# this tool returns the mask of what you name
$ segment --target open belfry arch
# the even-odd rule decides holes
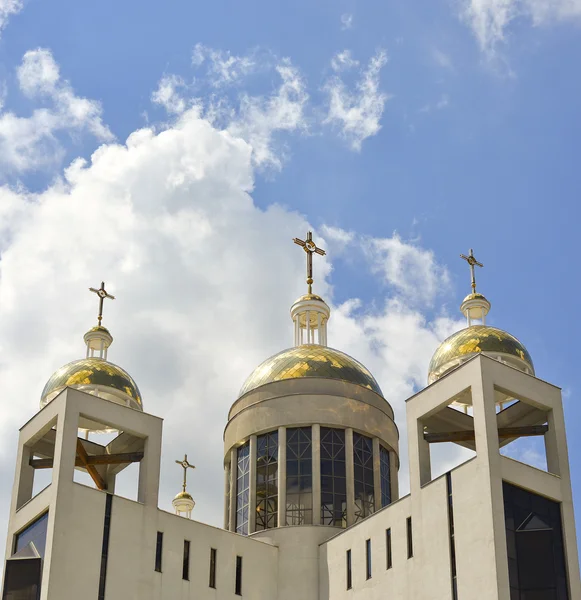
[[[306,252],[307,292],[290,305],[294,344],[270,357],[251,372],[229,410],[224,435],[224,468],[223,529],[191,519],[196,502],[186,487],[198,478],[186,453],[165,463],[182,469],[181,492],[160,498],[162,420],[144,412],[141,393],[131,375],[108,359],[113,336],[102,323],[105,300],[114,300],[104,285],[90,289],[99,299],[97,325],[85,333],[86,354],[56,370],[41,392],[40,409],[20,430],[6,548],[2,600],[233,600],[381,600],[581,600],[581,586],[561,389],[538,378],[528,349],[510,333],[485,323],[492,304],[476,287],[476,267],[483,267],[472,251],[462,256],[470,268],[470,294],[460,303],[467,325],[443,341],[434,353],[428,369],[428,385],[406,401],[406,423],[396,425],[394,411],[372,373],[355,358],[330,346],[327,331],[332,309],[313,289],[313,255],[326,256],[309,231],[305,238],[292,240]],[[502,452],[530,436],[544,441],[546,471],[506,456]],[[468,448],[472,458],[435,477],[430,451],[445,444]],[[410,494],[399,495],[400,431],[407,429]],[[134,499],[122,497],[123,477],[137,469]],[[205,456],[199,439],[187,442],[198,467]]]

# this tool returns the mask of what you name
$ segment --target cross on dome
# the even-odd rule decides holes
[[[187,454],[185,454],[183,460],[176,460],[175,462],[180,465],[183,469],[184,471],[182,488],[183,486],[183,492],[186,492],[187,480],[187,470],[188,468],[195,469],[195,466],[189,463],[187,459]]]
[[[313,275],[312,268],[312,255],[315,253],[324,256],[326,251],[316,246],[312,239],[312,231],[307,232],[306,240],[302,240],[299,238],[293,238],[294,243],[302,247],[307,255],[307,275],[308,293],[311,294],[312,292]]]
[[[470,249],[469,255],[467,256],[463,254],[459,255],[462,259],[466,260],[470,267],[471,277],[471,281],[472,293],[476,293],[476,288],[475,273],[474,266],[484,267],[482,266],[484,265],[476,260],[473,253],[473,249]]]
[[[103,281],[100,288],[98,289],[90,287],[89,290],[92,292],[97,294],[99,298],[99,306],[98,321],[98,325],[101,326],[102,319],[103,313],[103,303],[106,298],[114,300],[116,298],[105,290],[105,285]]]

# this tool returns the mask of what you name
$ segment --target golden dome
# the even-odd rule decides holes
[[[534,376],[534,368],[531,356],[521,342],[509,333],[497,328],[483,325],[472,325],[455,333],[446,339],[438,348],[434,354],[430,363],[428,381],[432,383],[451,370],[479,353],[485,353],[501,359],[511,365]]]
[[[319,296],[315,294],[309,293],[307,293],[300,297],[295,301],[295,304],[299,302],[316,300],[317,301],[324,302],[324,300]]]
[[[321,345],[312,344],[289,348],[271,357],[258,366],[245,382],[240,392],[239,397],[267,383],[289,379],[313,377],[338,379],[360,385],[382,395],[381,389],[369,370],[356,360],[340,351]]]
[[[193,497],[186,491],[182,491],[175,496],[174,500],[178,500],[185,499],[193,501]]]
[[[142,410],[142,398],[136,383],[128,373],[118,366],[101,358],[91,357],[71,362],[58,369],[50,378],[44,388],[41,398],[41,408],[53,399],[66,387],[70,387],[122,404],[127,405],[135,409]]]

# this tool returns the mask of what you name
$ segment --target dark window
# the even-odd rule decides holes
[[[17,554],[29,545],[34,546],[34,548],[40,557],[44,557],[45,551],[47,530],[48,518],[48,512],[45,512],[44,514],[34,521],[19,533],[15,536],[14,550],[13,555]]]
[[[190,554],[190,541],[184,539],[183,559],[182,578],[185,580],[189,580],[189,576]]]
[[[10,559],[6,561],[6,567],[4,579],[4,588],[2,600],[37,600],[40,596],[41,570],[41,558],[23,558],[21,559]]]
[[[237,595],[242,595],[242,557],[237,555],[236,560],[236,570],[235,593]]]
[[[355,522],[359,521],[373,513],[375,509],[374,496],[373,446],[372,439],[354,432],[353,436],[354,466],[355,511]]]
[[[158,531],[157,534],[156,546],[155,561],[155,571],[160,572],[162,571],[162,559],[163,537],[163,532]]]
[[[503,487],[510,585],[513,596],[522,600],[568,600],[568,587],[562,530],[560,504],[512,485],[504,482]]]
[[[367,539],[366,542],[366,579],[370,579],[372,575],[371,551],[371,539]]]
[[[312,524],[312,454],[311,427],[287,428],[286,485],[286,525],[295,525]]]
[[[236,514],[236,532],[244,535],[248,535],[249,511],[249,468],[250,464],[249,451],[249,442],[246,443],[237,449],[237,465]]]
[[[412,522],[412,518],[408,516],[406,525],[407,533],[407,541],[408,559],[413,557],[413,541]]]
[[[105,600],[106,582],[107,576],[108,554],[110,536],[113,494],[106,494],[104,521],[101,558],[99,583],[98,594],[98,600]]]
[[[450,555],[451,571],[452,593],[452,600],[457,600],[457,578],[456,555],[455,543],[454,520],[452,486],[451,472],[446,472],[446,480],[448,500],[448,517],[449,535]]]
[[[256,531],[277,527],[278,493],[278,432],[274,431],[257,437],[256,491]]]
[[[346,589],[348,590],[352,588],[352,574],[351,555],[351,551],[350,549],[346,551]]]
[[[215,548],[211,548],[210,553],[210,561],[209,584],[209,588],[216,588],[216,560],[217,552]]]
[[[321,524],[346,528],[346,510],[347,505],[346,488],[345,445],[345,435],[344,430],[326,428],[322,427],[320,448],[321,460]]]
[[[392,568],[392,553],[391,532],[391,528],[386,529],[386,568],[388,569]]]
[[[384,507],[391,503],[390,469],[390,454],[388,450],[382,446],[380,446],[380,474],[381,496],[381,506]]]

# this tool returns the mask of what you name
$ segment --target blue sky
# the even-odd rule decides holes
[[[177,429],[179,410],[187,409],[188,369],[176,369],[174,344],[189,344],[187,354],[211,371],[217,368],[190,339],[169,335],[172,308],[188,322],[204,282],[219,291],[205,318],[214,323],[208,332],[195,331],[194,338],[240,324],[219,314],[221,282],[237,300],[230,313],[252,322],[251,288],[260,287],[271,300],[260,305],[272,332],[240,328],[231,337],[254,347],[243,360],[239,346],[231,347],[231,386],[217,391],[210,376],[204,389],[218,395],[216,413],[196,399],[196,422],[223,425],[226,409],[252,366],[287,343],[286,310],[301,287],[302,259],[286,241],[310,225],[329,245],[329,260],[320,266],[321,285],[338,309],[335,339],[376,371],[384,390],[394,382],[390,403],[399,403],[422,383],[419,372],[441,336],[457,328],[458,304],[469,290],[468,270],[458,255],[472,247],[486,268],[478,273],[479,287],[493,303],[490,323],[512,332],[529,348],[539,376],[564,388],[576,506],[581,506],[581,444],[572,429],[581,416],[577,399],[578,322],[567,301],[578,293],[579,151],[581,90],[576,58],[581,54],[581,3],[561,0],[508,0],[505,13],[494,1],[352,2],[135,2],[24,2],[21,6],[0,0],[0,16],[13,6],[0,37],[0,80],[6,93],[0,120],[0,298],[4,298],[3,345],[4,398],[25,381],[12,360],[34,360],[38,371],[19,412],[6,411],[6,431],[13,443],[15,429],[33,413],[43,381],[61,364],[76,357],[92,305],[83,290],[105,279],[117,286],[116,357],[153,397],[168,383],[150,374],[152,353],[177,379],[168,406],[155,399],[149,406]],[[184,173],[156,187],[164,172],[136,175],[123,160],[107,162],[110,176],[92,166],[91,155],[102,143],[110,150],[144,127],[153,133],[184,132],[184,157],[201,170],[202,187],[181,189]],[[420,348],[423,362],[385,366],[375,352],[339,328],[342,322],[365,334],[369,319],[394,317],[387,301],[399,302],[420,319],[411,335],[430,333],[430,341]],[[178,244],[207,231],[221,232],[220,244],[196,247],[196,262],[181,254],[164,300],[148,291],[163,283]],[[88,160],[84,177],[101,181],[84,189],[64,213],[58,213],[59,194],[73,198],[77,179],[63,183],[64,169],[79,156]],[[373,240],[399,240],[404,244],[410,273],[387,274],[380,261],[392,259],[394,250],[377,252]],[[48,133],[23,142],[20,131],[8,126],[12,114],[37,131],[32,116],[37,109],[48,109]],[[126,181],[132,206],[106,204],[107,220],[94,226],[82,214],[96,215],[118,188],[116,178]],[[140,303],[159,312],[157,334],[147,337],[129,313]],[[153,98],[164,78],[175,83],[180,110]],[[43,305],[68,307],[70,319],[46,324],[37,315],[46,313]],[[154,229],[178,204],[193,220],[179,218],[161,232]],[[126,237],[125,224],[148,221],[148,236]],[[92,242],[62,247],[72,228],[81,229]],[[199,270],[204,260],[235,280],[227,283]],[[163,192],[173,190],[156,208],[156,196],[136,209],[149,188]],[[332,94],[356,113],[332,117]],[[226,131],[243,144],[222,149],[217,132]],[[71,105],[84,97],[92,104],[73,122]],[[11,478],[14,445],[2,448],[4,468]],[[255,211],[231,222],[231,217],[249,198]],[[284,96],[279,68],[289,68],[290,96]],[[219,495],[222,479],[207,470],[208,487]],[[198,517],[216,518],[202,493]],[[341,244],[330,228],[351,233],[355,242]],[[38,69],[24,72],[21,65],[60,70],[60,78]],[[356,298],[363,303],[350,314],[343,303]],[[22,142],[18,165],[7,149]],[[243,269],[234,268],[240,252],[249,257]],[[192,299],[188,308],[177,301],[187,289]],[[164,164],[158,146],[149,165]],[[156,243],[152,263],[139,259]],[[217,68],[235,57],[227,77]],[[290,110],[287,123],[272,106]],[[214,445],[214,465],[219,463],[219,438]],[[135,351],[151,340],[151,353]],[[166,484],[179,476],[167,469]],[[374,75],[368,71],[374,60],[380,63]],[[181,163],[172,155],[167,170]],[[278,286],[283,273],[291,281]]]

